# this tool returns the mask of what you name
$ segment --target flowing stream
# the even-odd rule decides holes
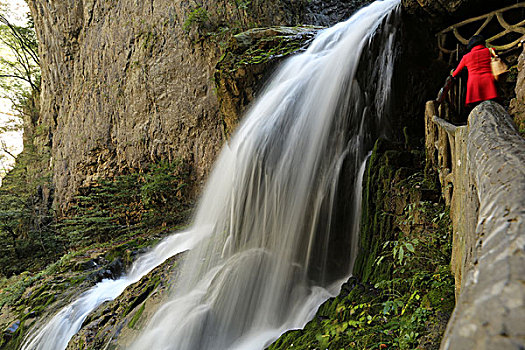
[[[390,88],[394,62],[399,0],[386,0],[375,2],[357,12],[347,21],[320,32],[307,50],[288,59],[280,68],[250,110],[229,144],[224,147],[207,184],[192,227],[188,231],[174,234],[135,262],[129,273],[118,280],[104,280],[59,312],[46,324],[29,335],[21,349],[58,350],[65,349],[70,339],[80,328],[87,315],[105,301],[114,299],[125,289],[171,256],[190,249],[181,267],[180,277],[174,283],[172,296],[158,310],[134,342],[130,349],[182,350],[229,349],[262,349],[287,330],[304,326],[324,300],[336,294],[342,282],[350,275],[357,250],[362,180],[366,159],[375,141],[388,127]]]

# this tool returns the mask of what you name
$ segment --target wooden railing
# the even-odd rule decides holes
[[[445,85],[441,88],[435,101],[435,105],[436,111],[435,115],[445,120],[456,123],[462,123],[461,117],[465,111],[464,103],[465,99],[465,82],[463,78],[459,76],[455,79],[450,76],[445,80]]]
[[[447,61],[452,64],[453,60],[458,61],[459,57],[460,45],[467,45],[469,39],[464,37],[460,32],[461,28],[468,26],[471,32],[469,37],[473,35],[482,34],[486,37],[487,46],[493,48],[503,54],[508,50],[514,49],[525,37],[525,19],[514,24],[510,24],[505,20],[504,15],[518,11],[520,12],[525,11],[525,1],[517,4],[494,11],[481,16],[474,17],[455,24],[441,31],[437,35],[438,44],[440,51],[440,58]],[[511,33],[515,34],[513,39],[503,44],[496,44],[496,41]],[[478,29],[472,33],[472,26],[474,26],[479,23]],[[495,31],[493,27],[499,27],[501,30]],[[452,35],[455,40],[450,40]],[[489,33],[488,27],[492,27]],[[525,18],[525,16],[519,16],[517,17]],[[449,55],[447,60],[445,55]]]
[[[460,119],[464,110],[464,90],[463,86],[464,82],[459,76],[455,79],[450,76],[446,80],[445,84],[440,90],[435,100],[426,102],[425,114],[426,154],[427,164],[437,172],[446,204],[450,205],[453,191],[452,180],[455,165],[454,160],[456,150],[455,143],[455,134],[459,124],[465,124]]]

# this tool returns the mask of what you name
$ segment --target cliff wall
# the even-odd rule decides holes
[[[516,92],[516,97],[510,101],[510,112],[513,117],[516,124],[521,135],[525,135],[525,47],[524,45],[523,50],[518,59],[517,68],[518,73],[515,92]]]
[[[456,279],[457,305],[448,326],[441,349],[521,349],[525,340],[523,329],[525,310],[523,284],[525,280],[524,208],[525,204],[525,140],[520,136],[505,109],[496,103],[489,101],[478,105],[469,116],[468,125],[456,127],[436,117],[434,102],[428,102],[426,116],[427,158],[439,171],[444,195],[449,203],[453,227],[452,269]]]
[[[207,0],[199,4],[186,1],[155,0],[142,2],[136,1],[87,0],[72,2],[53,0],[44,1],[28,0],[40,43],[42,74],[42,88],[40,118],[36,123],[41,132],[36,136],[40,150],[51,149],[52,156],[47,167],[53,170],[56,204],[64,210],[79,187],[88,186],[97,178],[114,176],[130,169],[143,169],[148,163],[164,160],[182,159],[192,169],[189,181],[195,189],[201,184],[225,138],[224,127],[214,90],[215,66],[221,54],[221,48],[233,34],[250,27],[311,22],[326,25],[345,17],[364,1],[297,1],[281,0],[244,2]]]

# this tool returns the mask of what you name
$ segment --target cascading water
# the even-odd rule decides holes
[[[173,296],[160,308],[131,348],[139,350],[148,349],[261,349],[286,330],[303,326],[314,314],[318,306],[338,289],[342,280],[350,275],[357,248],[362,179],[365,159],[378,135],[383,133],[387,118],[394,57],[395,15],[399,0],[378,1],[359,11],[347,21],[321,32],[306,51],[286,61],[250,111],[229,145],[225,147],[208,182],[192,228],[169,238],[136,262],[128,275],[116,281],[103,281],[60,312],[46,325],[29,336],[22,349],[56,350],[65,348],[70,338],[77,332],[88,313],[106,300],[114,299],[130,284],[138,280],[168,257],[187,249],[193,248],[185,259],[180,276],[173,287]],[[380,41],[377,49],[370,48],[373,41]],[[366,72],[361,79],[357,73],[358,68]]]
[[[145,275],[171,256],[190,249],[205,236],[209,234],[204,227],[199,230],[190,231],[171,236],[162,242],[150,253],[139,258],[133,265],[129,273],[121,278],[116,280],[105,279],[90,290],[81,295],[78,299],[58,312],[44,327],[38,329],[27,338],[21,349],[56,350],[62,350],[66,348],[69,341],[78,331],[81,327],[82,323],[88,315],[105,301],[112,300],[122,293],[126,287],[138,281]]]

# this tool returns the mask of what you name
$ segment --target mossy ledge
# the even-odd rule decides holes
[[[67,348],[72,350],[89,349],[112,349],[116,347],[117,339],[121,342],[128,338],[133,338],[140,327],[155,311],[160,299],[164,298],[167,294],[172,281],[177,275],[179,262],[185,253],[181,253],[171,257],[137,282],[126,288],[124,292],[114,300],[103,304],[87,317],[80,330],[70,341]]]
[[[322,27],[310,26],[282,27],[257,28],[246,31],[236,35],[230,40],[226,49],[217,64],[214,77],[217,95],[226,133],[229,135],[234,130],[246,108],[272,72],[282,59],[305,49]]]

